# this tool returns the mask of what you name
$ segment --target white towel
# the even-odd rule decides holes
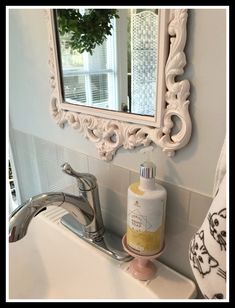
[[[218,192],[219,186],[223,178],[226,173],[226,139],[225,137],[224,142],[221,151],[219,159],[217,165],[216,170],[214,184],[213,195],[215,198],[216,193]]]
[[[212,299],[226,299],[226,171],[225,148],[225,143],[224,143],[218,163],[216,173],[214,191],[215,195],[207,214],[202,225],[190,241],[189,250],[189,256],[190,264],[196,280],[201,291],[205,298]]]

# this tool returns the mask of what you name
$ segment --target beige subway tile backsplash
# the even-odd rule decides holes
[[[167,192],[167,204],[166,209],[167,217],[172,216],[182,220],[183,221],[187,221],[188,219],[189,208],[190,192],[187,190],[180,187],[178,187],[172,184],[160,181],[157,181],[158,183],[166,188]]]
[[[116,192],[127,195],[127,191],[129,184],[129,175],[130,171],[124,168],[119,167],[114,165],[110,165],[110,168],[108,176],[109,187],[115,191]]]
[[[169,217],[166,221],[165,249],[163,254],[159,257],[159,261],[161,261],[166,264],[170,266],[181,273],[193,279],[193,274],[190,266],[188,254],[189,252],[189,247],[190,241],[197,229],[196,227],[192,226],[185,221],[173,217]]]
[[[103,185],[109,187],[109,180],[108,176],[110,168],[110,164],[106,162],[92,157],[88,157],[88,168],[90,173],[94,174],[97,179],[99,185]]]
[[[126,219],[122,219],[116,216],[112,215],[109,211],[102,209],[102,214],[104,223],[106,230],[110,230],[121,237],[126,233]]]
[[[199,194],[200,193],[191,192],[190,204],[189,213],[189,224],[199,227],[201,226],[203,222],[210,207],[212,200],[212,198]]]
[[[105,186],[101,185],[99,185],[99,191],[100,203],[102,210],[104,209],[105,211],[110,212],[113,216],[119,218],[117,219],[125,220],[126,218],[126,208],[127,210],[126,203],[126,196],[122,194],[120,194]]]
[[[64,157],[64,162],[68,162],[72,167],[75,171],[83,173],[86,172],[88,172],[88,160],[87,156],[83,154],[72,150],[67,148],[65,148]]]
[[[131,171],[130,170],[130,175],[129,186],[131,184],[139,181],[139,174],[137,172]]]
[[[121,194],[126,194],[129,184],[129,175],[130,171],[124,168],[110,164],[104,161],[99,160],[94,158],[88,157],[89,171],[90,173],[94,174],[97,178],[98,184],[101,185],[108,187],[114,191]]]

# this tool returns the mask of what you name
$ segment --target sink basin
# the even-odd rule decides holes
[[[60,223],[61,217],[67,213],[65,210],[54,207],[41,213],[31,221],[27,234],[22,240],[9,244],[9,301],[16,301],[19,299],[29,301],[36,299],[47,301],[66,299],[67,300],[81,300],[114,299],[118,300],[129,299],[147,299],[151,300],[166,299],[187,299],[196,297],[196,288],[194,282],[166,266],[158,261],[154,261],[157,267],[156,276],[150,281],[140,281],[132,277],[128,270],[130,262],[121,262],[114,259],[93,247],[79,238]]]

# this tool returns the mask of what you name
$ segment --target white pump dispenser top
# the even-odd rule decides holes
[[[149,161],[146,161],[140,165],[140,189],[147,190],[152,190],[156,189],[155,179],[156,173],[156,168],[155,164]]]
[[[148,179],[154,178],[156,175],[156,167],[154,163],[146,161],[147,162],[142,163],[140,166],[140,176],[145,178]]]

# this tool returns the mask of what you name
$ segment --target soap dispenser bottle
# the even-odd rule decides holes
[[[129,249],[135,253],[147,256],[153,255],[158,253],[164,248],[165,226],[165,219],[166,201],[167,193],[165,188],[155,182],[156,167],[150,160],[140,165],[140,181],[136,183],[131,184],[128,189],[127,216],[127,226],[126,243]]]

